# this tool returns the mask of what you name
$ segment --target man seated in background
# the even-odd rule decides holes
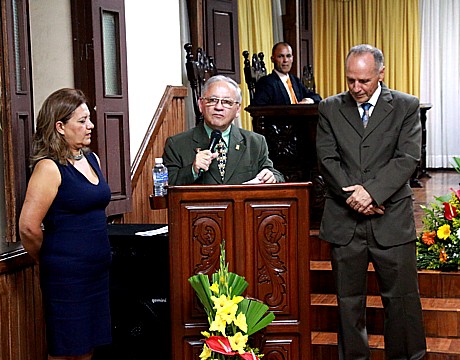
[[[241,184],[249,181],[253,183],[269,183],[284,182],[284,177],[280,172],[273,168],[273,164],[268,155],[268,147],[264,136],[254,132],[242,129],[232,125],[233,120],[239,116],[242,97],[240,88],[234,80],[221,75],[216,75],[206,81],[202,91],[202,96],[199,100],[199,108],[205,120],[189,130],[170,137],[166,140],[163,158],[169,174],[169,185],[204,184]]]
[[[292,48],[287,42],[279,42],[273,46],[271,60],[274,65],[274,69],[272,73],[259,79],[255,86],[255,95],[251,105],[277,105],[300,104],[309,104],[318,103],[322,100],[320,96],[314,92],[308,91],[299,78],[289,73],[291,69],[293,61]]]

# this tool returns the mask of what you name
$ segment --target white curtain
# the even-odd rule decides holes
[[[421,103],[431,103],[432,107],[427,113],[427,168],[451,168],[452,156],[460,157],[460,23],[460,0],[419,0],[421,28],[421,62],[420,99]]]

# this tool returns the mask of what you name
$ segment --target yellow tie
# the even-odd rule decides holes
[[[288,76],[287,82],[291,98],[291,102],[292,104],[296,104],[298,103],[297,100],[290,78]]]

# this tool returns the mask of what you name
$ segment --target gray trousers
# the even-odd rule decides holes
[[[344,246],[332,246],[332,267],[336,285],[339,314],[339,328],[338,341],[339,359],[347,360],[370,359],[370,353],[366,325],[366,309],[367,275],[368,263],[372,262],[376,273],[385,314],[384,331],[386,359],[422,359],[426,351],[426,344],[418,285],[418,279],[416,265],[416,250],[414,241],[402,245],[391,247],[383,247],[378,245],[373,234],[370,220],[366,219],[358,224],[353,238],[350,243]]]

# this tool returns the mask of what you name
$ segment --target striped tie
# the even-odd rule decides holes
[[[364,111],[363,110],[362,120],[364,128],[366,128],[367,125],[369,120],[369,110],[372,105],[373,104],[368,103],[364,103],[360,105],[362,107]]]

